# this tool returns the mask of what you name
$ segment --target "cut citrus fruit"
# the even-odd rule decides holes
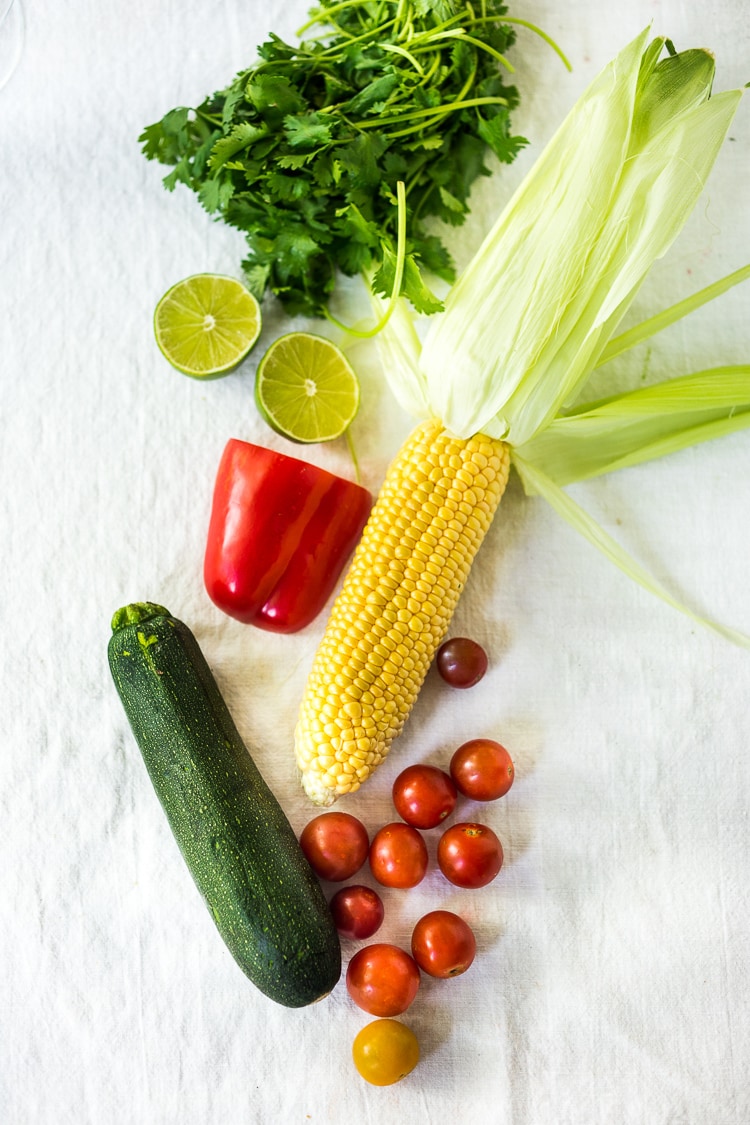
[[[231,372],[246,356],[258,338],[261,326],[260,307],[255,297],[236,279],[222,275],[200,274],[188,277],[170,288],[157,305],[154,316],[154,329],[157,343],[165,358],[180,372],[199,379],[217,378]]]
[[[337,346],[325,338],[305,332],[293,332],[280,337],[268,348],[257,368],[255,386],[256,403],[262,416],[275,431],[293,441],[301,443],[324,442],[339,437],[344,433],[356,414],[359,404],[359,382],[350,364]]]

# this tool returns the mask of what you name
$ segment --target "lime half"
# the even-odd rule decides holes
[[[228,374],[244,359],[258,338],[261,327],[260,307],[255,297],[236,279],[220,275],[197,274],[178,282],[160,300],[154,313],[154,328],[157,344],[165,357],[178,371],[199,379],[209,379]]]
[[[293,332],[280,337],[267,349],[256,370],[255,397],[259,412],[275,431],[295,442],[312,443],[329,441],[342,435],[356,415],[359,404],[359,385],[357,377],[349,363],[338,347],[323,337],[303,332]]]

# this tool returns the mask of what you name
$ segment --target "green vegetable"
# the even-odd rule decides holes
[[[116,611],[108,653],[113,678],[154,786],[184,858],[226,944],[239,965],[259,989],[276,1002],[289,1007],[302,1007],[328,994],[340,978],[340,941],[319,884],[302,852],[288,820],[249,755],[192,632],[163,608],[152,603],[135,603]]]
[[[273,34],[259,49],[260,60],[196,108],[176,107],[139,137],[146,157],[174,167],[163,182],[170,191],[181,182],[196,192],[204,208],[245,233],[249,250],[243,265],[248,286],[259,300],[269,288],[293,312],[323,315],[339,269],[345,275],[369,274],[375,293],[390,293],[395,273],[396,180],[405,182],[408,209],[407,248],[402,290],[418,311],[433,312],[442,306],[423,281],[422,268],[451,281],[454,267],[445,246],[424,224],[432,216],[454,226],[465,220],[470,189],[477,176],[489,174],[483,160],[490,149],[502,161],[510,163],[526,141],[510,131],[510,112],[518,103],[518,90],[503,81],[502,70],[513,71],[504,54],[515,40],[501,0],[484,0],[474,8],[454,0],[323,0],[299,35],[320,24],[327,30],[292,47]],[[510,20],[544,34],[523,20]]]

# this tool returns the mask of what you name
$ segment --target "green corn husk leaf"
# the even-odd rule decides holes
[[[394,302],[389,322],[377,337],[378,349],[382,370],[388,373],[398,372],[400,377],[389,380],[394,397],[407,414],[426,419],[430,413],[426,382],[419,365],[421,345],[412,316],[404,300],[400,298]],[[376,294],[371,293],[370,299],[378,321],[382,319],[387,304]]]
[[[679,600],[640,564],[582,508],[561,488],[535,465],[525,461],[515,450],[511,456],[527,493],[541,496],[576,530],[598,549],[627,576],[648,591],[701,625],[710,629],[729,641],[742,647],[750,648],[750,638],[741,632],[700,614]]]
[[[680,302],[636,325],[632,328],[612,339],[603,350],[599,357],[597,366],[602,366],[706,304],[715,299],[739,283],[750,278],[750,265],[747,265],[699,291]]]
[[[581,407],[558,418],[529,442],[516,448],[517,453],[558,485],[562,486],[651,460],[702,442],[726,435],[750,426],[750,365],[735,365],[715,368],[676,378]]]
[[[579,393],[653,264],[671,246],[697,201],[735,113],[742,92],[732,91],[710,97],[715,62],[707,51],[693,50],[658,61],[665,41],[659,38],[647,46],[645,30],[594,80],[555,135],[446,299],[444,312],[431,320],[421,357],[432,412],[460,437],[481,431],[516,444],[527,442]]]

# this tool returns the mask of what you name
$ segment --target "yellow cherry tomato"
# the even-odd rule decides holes
[[[400,1081],[415,1068],[419,1060],[419,1046],[417,1038],[410,1028],[394,1019],[382,1018],[374,1021],[363,1027],[354,1039],[352,1051],[354,1065],[361,1076],[369,1083],[378,1086],[387,1086]]]

